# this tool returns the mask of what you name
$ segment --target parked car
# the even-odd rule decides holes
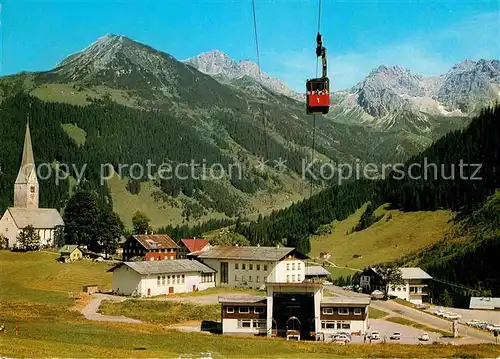
[[[345,335],[337,335],[339,336],[335,336],[333,340],[334,343],[342,344],[346,344],[350,342],[351,341],[349,337]]]
[[[399,332],[394,332],[390,337],[391,340],[400,340],[401,338],[401,333]]]
[[[491,324],[486,326],[486,329],[492,332],[496,330],[496,331],[500,331],[500,324]]]
[[[419,339],[422,341],[429,341],[430,339],[429,335],[427,334],[429,333],[423,333]]]
[[[370,336],[371,339],[374,340],[380,340],[380,333],[377,331],[373,331]]]

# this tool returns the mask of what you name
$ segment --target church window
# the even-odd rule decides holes
[[[34,193],[35,191],[35,186],[31,186],[30,191],[31,189],[31,193]]]

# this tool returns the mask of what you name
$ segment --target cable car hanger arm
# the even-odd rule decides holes
[[[322,78],[326,78],[327,76],[327,54],[326,49],[323,45],[322,40],[322,36],[318,31],[317,38],[317,42],[316,53],[317,57],[321,56],[322,60]]]

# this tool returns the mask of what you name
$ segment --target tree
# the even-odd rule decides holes
[[[381,279],[381,283],[384,288],[384,298],[387,299],[388,297],[389,286],[395,286],[405,283],[402,277],[402,273],[400,269],[394,265],[389,265],[387,266],[382,266],[375,269],[379,275]]]
[[[139,211],[137,211],[134,215],[132,219],[133,225],[134,234],[145,234],[151,231],[150,223],[150,219],[143,213]]]
[[[96,199],[94,194],[88,191],[78,191],[70,199],[64,213],[65,230],[64,230],[65,240],[67,244],[76,244],[90,247],[93,240],[97,237],[98,223],[100,214]]]
[[[29,225],[23,229],[18,235],[17,240],[23,250],[28,251],[34,251],[40,249],[40,237],[38,233],[32,225]]]
[[[447,307],[451,307],[453,304],[453,300],[449,292],[445,289],[441,294],[439,297],[439,301],[440,305]]]
[[[105,252],[106,257],[110,254],[115,253],[118,245],[118,241],[124,230],[124,226],[118,215],[109,208],[105,207],[100,210],[96,240],[91,242],[90,250],[97,252]]]
[[[0,234],[0,249],[7,249],[8,247],[8,241],[6,237]]]
[[[245,237],[237,233],[231,231],[227,229],[223,229],[216,235],[210,239],[210,244],[213,245],[249,245],[250,243]]]

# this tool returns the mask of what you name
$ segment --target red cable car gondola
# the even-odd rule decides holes
[[[327,76],[327,69],[326,48],[322,46],[322,36],[318,32],[316,52],[317,57],[322,56],[322,77],[313,79],[307,80],[306,85],[306,114],[327,114],[330,106],[330,101],[329,80]]]

